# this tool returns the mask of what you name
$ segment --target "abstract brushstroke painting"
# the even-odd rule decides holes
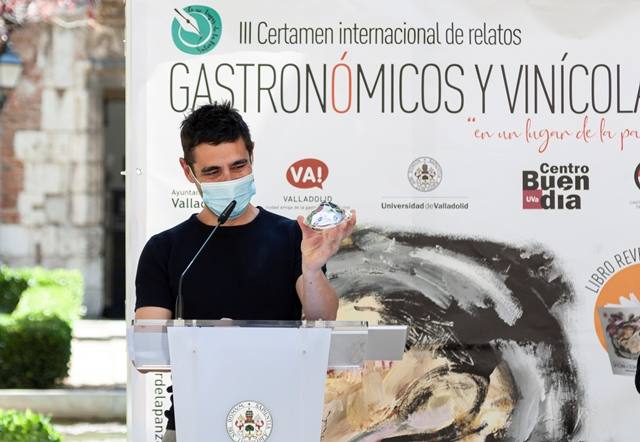
[[[330,372],[325,398],[323,442],[421,441],[526,441],[572,440],[579,431],[583,396],[562,316],[572,306],[574,295],[552,255],[538,246],[521,247],[470,238],[439,237],[416,233],[391,232],[370,228],[354,232],[351,243],[330,261],[328,274],[340,297],[339,320],[367,320],[371,323],[408,324],[410,328],[404,359],[394,363],[370,363],[363,370]]]

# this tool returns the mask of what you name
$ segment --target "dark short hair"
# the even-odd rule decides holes
[[[215,145],[227,142],[233,142],[242,138],[251,159],[254,145],[247,125],[237,110],[232,107],[230,101],[220,103],[216,102],[212,104],[202,106],[195,110],[182,121],[180,135],[185,161],[190,165],[194,163],[193,149],[203,143]]]

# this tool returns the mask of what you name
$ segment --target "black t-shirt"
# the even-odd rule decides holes
[[[253,221],[245,225],[219,228],[186,274],[183,281],[183,319],[219,319],[224,317],[236,320],[301,320],[302,307],[295,288],[295,282],[301,274],[301,255],[300,246],[302,234],[296,222],[259,208],[259,213]],[[180,275],[206,239],[213,227],[203,224],[194,214],[186,221],[149,239],[140,256],[136,278],[136,308],[151,306],[163,307],[174,311]],[[167,429],[175,429],[173,407],[165,414],[168,418]]]
[[[296,222],[259,208],[259,213],[253,221],[245,225],[219,228],[183,278],[183,319],[219,319],[224,317],[236,320],[299,320],[301,316],[301,304],[295,289],[295,282],[301,274],[301,258],[300,245],[302,234]],[[136,278],[136,307],[155,306],[174,310],[180,276],[213,228],[200,222],[194,213],[187,221],[152,237],[145,246],[140,257]]]

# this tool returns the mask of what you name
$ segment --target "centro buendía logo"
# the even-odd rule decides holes
[[[590,189],[590,168],[586,165],[576,165],[571,163],[564,165],[553,165],[546,163],[542,163],[538,170],[523,170],[522,175],[523,209],[549,209],[554,210],[561,209],[582,209],[582,194]]]
[[[174,8],[174,19],[172,23],[172,35],[174,43],[179,50],[188,54],[198,55],[206,53],[210,51],[216,46],[220,39],[222,31],[222,23],[219,14],[211,7],[199,5],[190,5],[181,10]]]

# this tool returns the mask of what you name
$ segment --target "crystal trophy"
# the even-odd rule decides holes
[[[322,202],[319,206],[310,213],[305,219],[305,224],[306,224],[315,230],[323,230],[335,227],[344,222],[348,221],[351,217],[351,213],[344,210],[337,205],[331,202]]]

